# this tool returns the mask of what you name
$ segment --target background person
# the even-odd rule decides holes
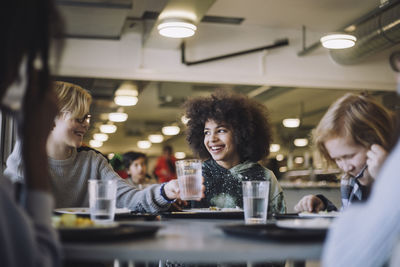
[[[322,265],[327,267],[340,266],[361,266],[365,267],[382,266],[388,261],[396,244],[399,244],[400,232],[400,206],[396,203],[400,203],[400,193],[399,195],[400,181],[399,177],[400,169],[400,143],[398,140],[400,125],[399,119],[394,136],[397,140],[397,144],[384,163],[379,173],[372,190],[371,195],[367,202],[349,207],[335,222],[329,231],[323,251],[322,260]],[[398,85],[397,94],[400,94],[400,68],[393,68],[397,73]],[[390,62],[395,66],[400,67],[400,54],[396,57],[390,57],[396,62]],[[395,254],[393,258],[392,266],[399,266],[399,255]],[[397,106],[397,116],[399,114],[399,110]],[[395,253],[399,253],[398,249]]]
[[[282,190],[273,173],[256,162],[262,158],[268,156],[271,137],[271,130],[268,120],[268,113],[266,107],[261,104],[242,95],[232,94],[223,91],[219,91],[208,97],[202,97],[189,100],[185,103],[186,116],[189,120],[187,126],[187,141],[194,153],[204,160],[202,168],[205,188],[205,198],[201,201],[192,203],[194,207],[205,207],[216,206],[222,208],[226,207],[230,208],[243,207],[242,180],[266,180],[270,182],[268,213],[285,213],[286,209]]]
[[[46,144],[51,174],[51,183],[55,198],[57,208],[74,207],[88,207],[88,179],[117,179],[117,199],[116,204],[119,209],[125,207],[134,211],[155,213],[169,208],[171,202],[179,197],[179,188],[176,180],[160,185],[154,185],[142,190],[138,190],[124,182],[114,171],[106,158],[97,151],[88,147],[81,147],[83,137],[87,132],[90,120],[89,109],[91,101],[91,97],[89,93],[79,86],[64,82],[55,82],[54,87],[60,103],[60,112],[55,120],[55,126],[52,130]],[[8,159],[6,173],[16,181],[24,181],[20,153],[20,144],[17,143],[14,150]]]
[[[175,162],[176,162],[176,159],[173,154],[173,150],[172,146],[168,145],[164,145],[162,152],[162,155],[158,158],[153,172],[157,179],[159,183],[164,183],[177,178]]]
[[[50,177],[47,166],[46,141],[54,123],[54,118],[58,111],[56,98],[49,84],[49,76],[48,55],[50,43],[50,36],[60,32],[61,23],[53,1],[31,1],[15,0],[7,3],[0,11],[0,26],[2,37],[0,44],[0,94],[2,117],[6,114],[15,116],[18,120],[18,136],[22,140],[21,155],[22,159],[25,163],[25,168],[21,170],[26,178],[26,183],[22,190],[22,199],[17,200],[18,196],[16,188],[7,177],[0,176],[0,266],[15,267],[26,266],[24,267],[36,266],[47,267],[60,265],[61,253],[56,231],[51,224],[53,201],[51,194]],[[56,50],[61,49],[58,44]],[[34,60],[40,63],[35,65]]]
[[[158,182],[147,173],[147,156],[143,153],[131,151],[123,154],[123,160],[124,166],[128,175],[127,179],[125,181],[130,184],[140,189],[147,187],[149,185]]]
[[[391,112],[366,95],[347,94],[334,102],[323,117],[316,128],[313,133],[313,138],[317,149],[330,164],[335,164],[345,173],[341,179],[341,189],[342,207],[345,208],[352,202],[365,201],[369,196],[372,184],[382,164],[393,146],[393,137],[395,130],[395,122],[394,117]],[[295,207],[296,212],[308,211],[306,212],[316,212],[327,209],[329,211],[338,209],[331,202],[322,195],[309,195],[302,198]]]

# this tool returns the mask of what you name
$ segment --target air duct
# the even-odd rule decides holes
[[[330,50],[330,54],[333,60],[342,65],[350,65],[358,62],[368,56],[391,47],[400,43],[400,2],[395,3],[391,6],[374,13],[358,24],[355,24],[356,30],[352,33],[357,37],[357,41],[355,47],[339,50]]]

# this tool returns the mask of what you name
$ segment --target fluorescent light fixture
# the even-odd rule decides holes
[[[281,172],[282,173],[287,171],[287,167],[285,166],[283,166],[279,168],[279,172]]]
[[[299,127],[300,123],[300,119],[296,118],[286,118],[288,119],[284,119],[282,122],[284,126],[284,127],[291,128],[295,128]]]
[[[128,116],[128,114],[127,113],[119,112],[115,112],[113,113],[109,113],[108,118],[110,121],[115,122],[123,122],[127,120]]]
[[[137,146],[141,149],[146,149],[150,148],[152,144],[151,143],[151,142],[146,140],[142,140],[137,142]]]
[[[325,48],[334,49],[342,49],[349,48],[354,46],[356,41],[357,40],[355,36],[348,34],[334,33],[336,34],[329,34],[325,36],[323,36],[320,40],[322,44]]]
[[[108,140],[108,135],[104,133],[97,133],[93,135],[93,139],[99,141],[103,142]]]
[[[170,135],[168,136],[175,135],[179,134],[180,130],[181,129],[177,126],[166,126],[162,128],[162,133],[165,135]]]
[[[181,118],[181,122],[186,125],[188,122],[189,120],[184,114]]]
[[[295,157],[294,162],[297,164],[302,164],[304,162],[304,158],[302,157]]]
[[[125,82],[116,90],[115,95],[114,101],[117,105],[124,106],[133,106],[137,104],[138,100],[138,91],[136,85],[130,82]]]
[[[294,145],[298,147],[304,147],[308,145],[308,139],[304,138],[298,138],[294,140]]]
[[[270,147],[270,152],[278,152],[280,149],[280,145],[278,144],[271,144]]]
[[[90,140],[89,143],[90,146],[94,148],[98,148],[102,146],[103,144],[103,142],[96,140]]]
[[[168,18],[162,20],[157,27],[158,30],[160,35],[167,37],[174,38],[186,38],[194,35],[197,28],[192,21],[186,19],[178,18]]]
[[[164,138],[164,136],[160,134],[152,134],[148,136],[149,141],[152,143],[159,143],[163,142]]]
[[[184,159],[186,156],[187,155],[183,152],[175,152],[175,154],[174,154],[176,159]]]
[[[100,126],[100,132],[105,133],[115,133],[117,129],[117,126],[110,124],[104,124]]]
[[[284,155],[282,154],[277,154],[276,157],[277,162],[278,161],[282,161],[284,159]]]

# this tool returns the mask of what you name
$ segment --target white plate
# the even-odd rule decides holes
[[[69,208],[63,208],[55,209],[54,211],[58,213],[76,214],[85,215],[90,215],[90,211],[88,207],[73,207]],[[127,208],[117,208],[115,212],[115,214],[129,214],[131,211]]]
[[[300,218],[301,217],[318,218],[334,218],[340,215],[340,212],[333,211],[331,212],[327,212],[321,211],[317,213],[306,212],[302,212],[298,214]]]
[[[276,223],[277,226],[282,228],[299,229],[315,229],[317,230],[328,229],[332,222],[332,220],[327,218],[314,218],[312,219],[296,219],[278,220]]]

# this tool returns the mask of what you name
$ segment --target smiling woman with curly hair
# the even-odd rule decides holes
[[[184,106],[186,110],[186,116],[189,120],[187,126],[187,140],[194,153],[204,160],[202,168],[205,188],[205,199],[192,205],[198,207],[207,207],[211,206],[235,208],[236,206],[243,207],[241,182],[247,180],[266,180],[271,182],[268,213],[284,213],[286,209],[282,191],[273,173],[256,162],[264,157],[268,156],[271,139],[271,131],[268,119],[268,112],[265,106],[242,95],[228,93],[224,91],[218,91],[208,97],[195,98],[187,101]]]

